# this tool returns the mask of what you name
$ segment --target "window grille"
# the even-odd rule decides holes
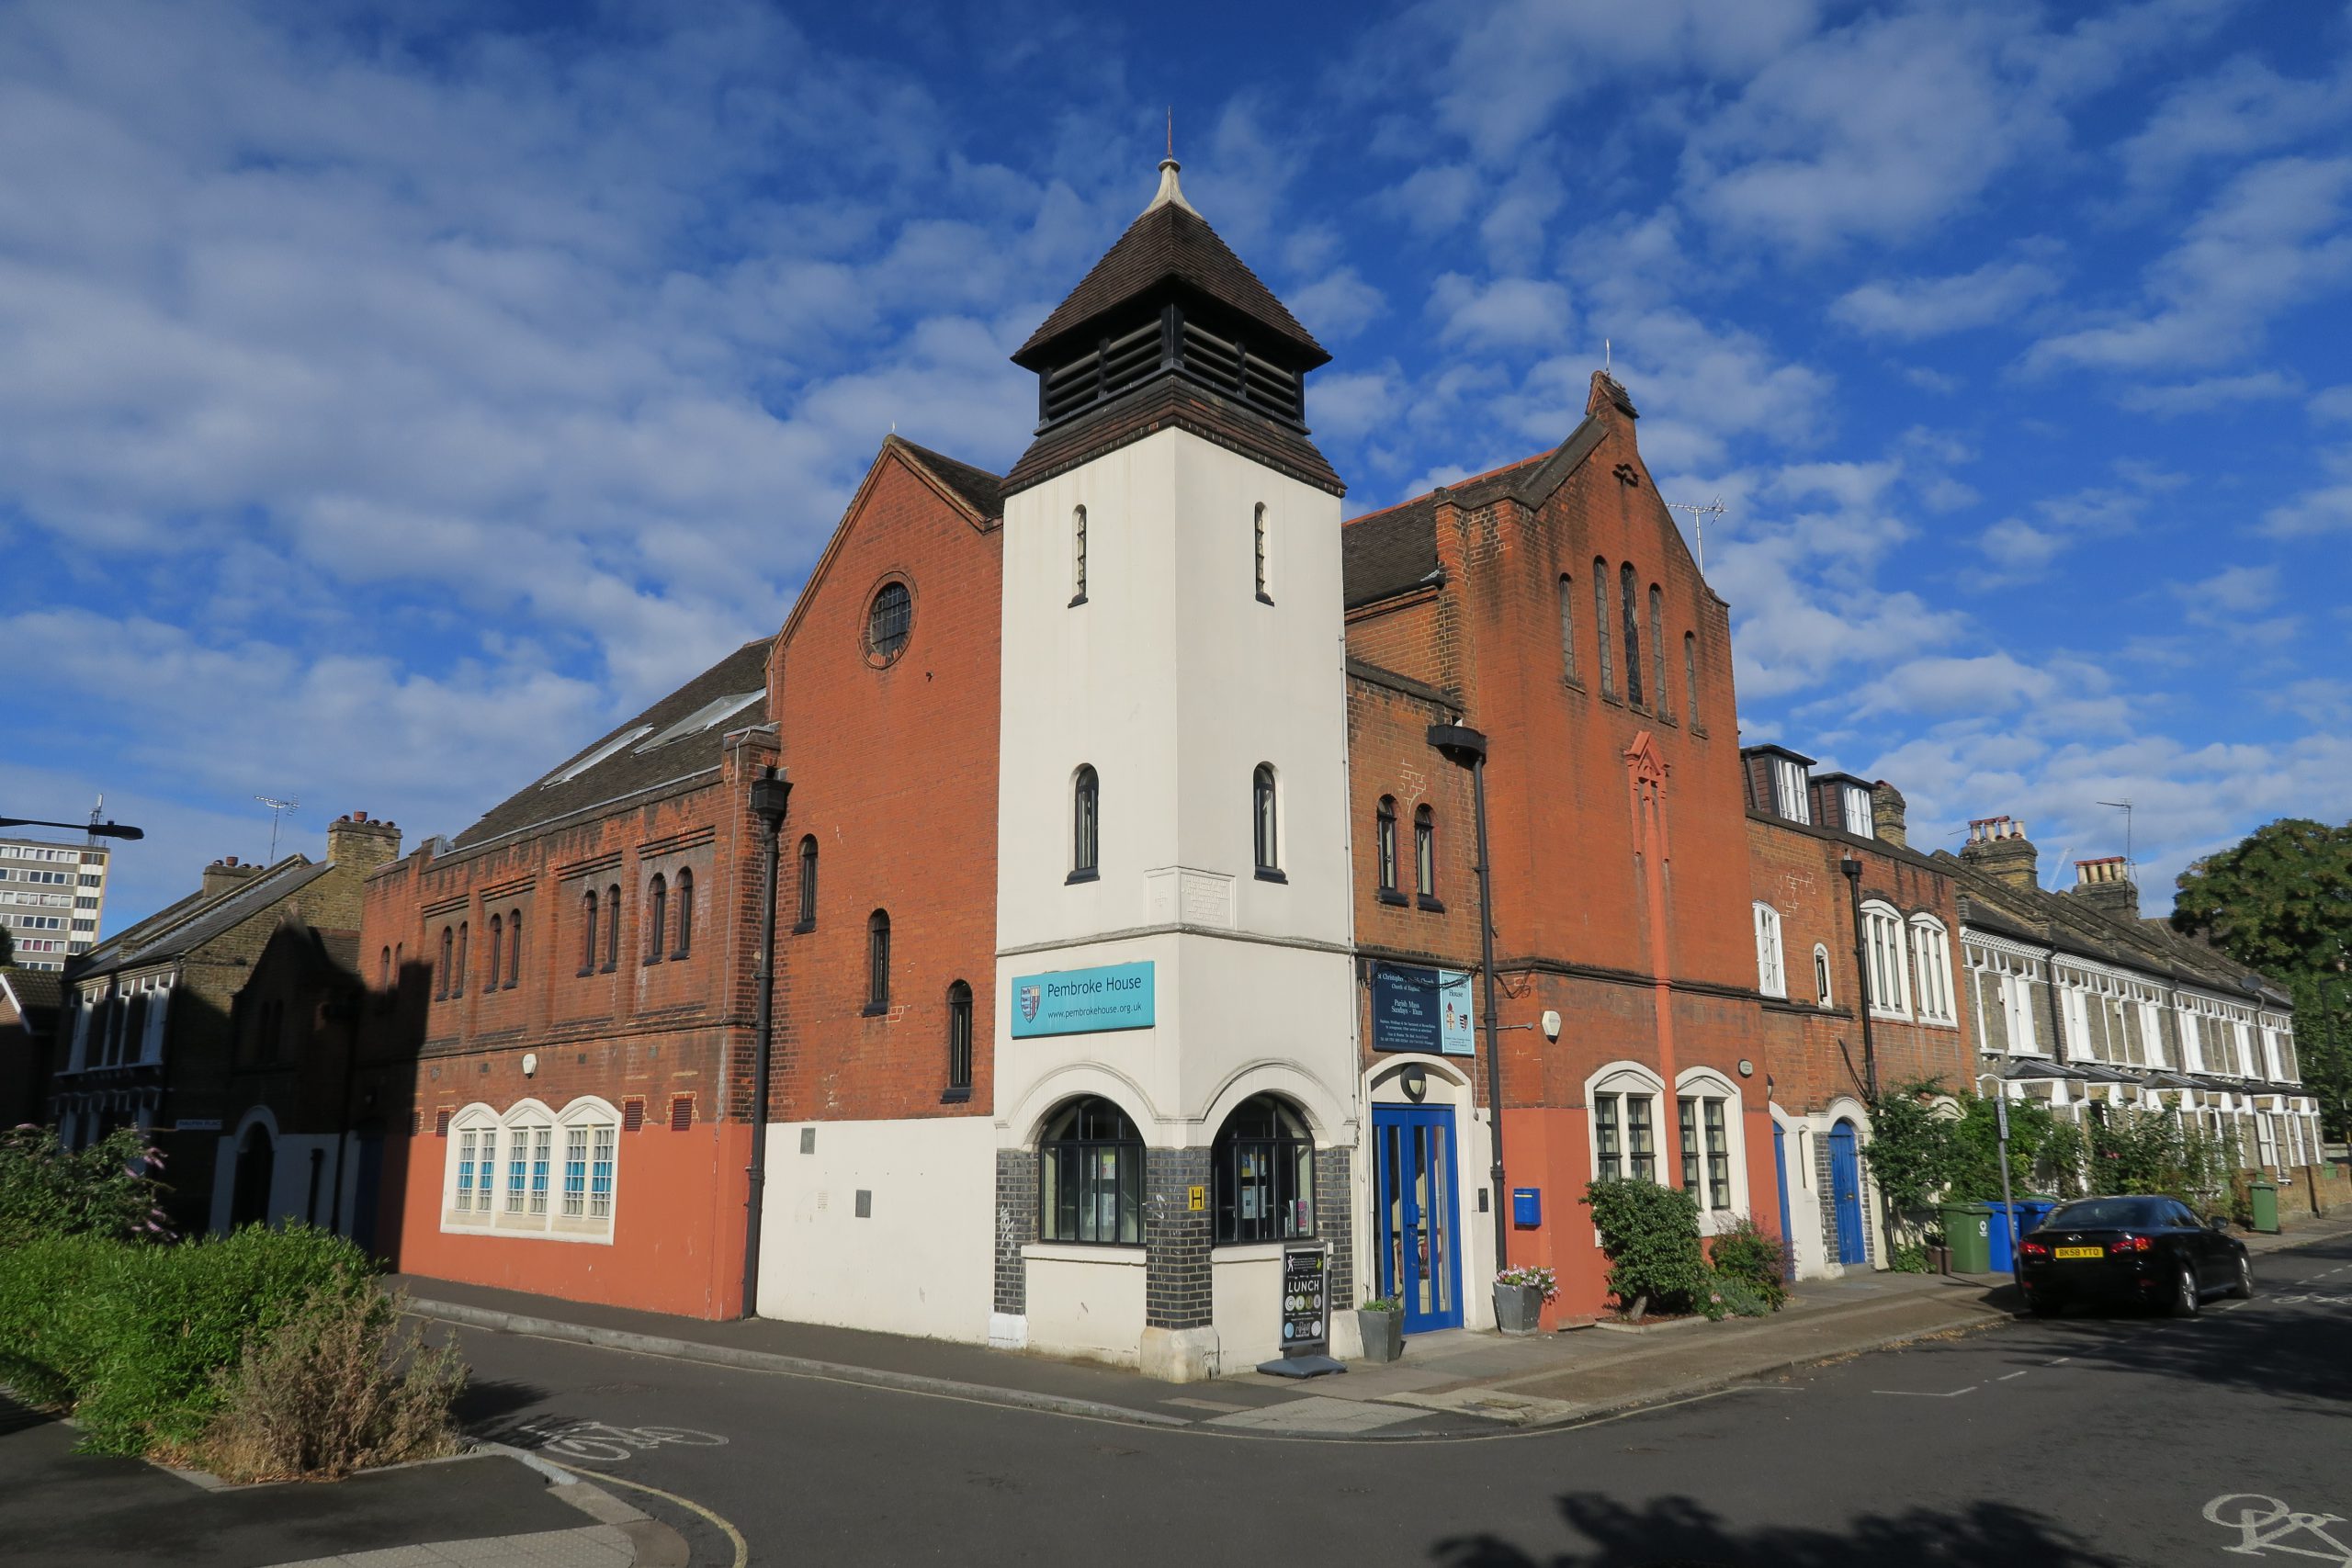
[[[868,987],[866,1008],[869,1012],[878,1012],[888,1009],[890,989],[890,920],[886,911],[876,910],[869,917]]]
[[[1643,671],[1641,656],[1636,573],[1630,561],[1620,566],[1619,593],[1623,645],[1625,695],[1629,705],[1637,707],[1644,706]]]
[[[973,1080],[972,1041],[973,1017],[973,994],[968,983],[958,980],[950,985],[948,995],[948,1087],[952,1089],[969,1089]]]
[[[866,641],[867,650],[873,657],[886,661],[894,660],[909,640],[911,616],[911,594],[905,582],[894,581],[884,584],[876,594],[869,610]]]
[[[1212,1162],[1215,1190],[1215,1238],[1219,1243],[1252,1243],[1313,1235],[1313,1142],[1302,1121],[1288,1106],[1271,1096],[1259,1095],[1237,1107],[1212,1145]]]
[[[1069,1103],[1049,1122],[1040,1142],[1040,1240],[1054,1242],[1135,1246],[1142,1243],[1143,1145],[1132,1122],[1114,1103],[1091,1096]]]

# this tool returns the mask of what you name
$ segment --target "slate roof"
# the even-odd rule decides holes
[[[1434,521],[1440,491],[1432,491],[1381,511],[1363,514],[1348,523],[1343,531],[1343,595],[1350,609],[1402,592],[1427,580],[1437,569]],[[1443,493],[1465,510],[1488,505],[1508,496],[1528,506],[1540,505],[1598,446],[1605,431],[1598,420],[1588,415],[1561,446],[1444,487]]]
[[[187,954],[325,875],[333,868],[331,863],[311,861],[294,853],[262,873],[209,897],[198,891],[102,942],[73,963],[73,972],[76,978],[171,959]]]
[[[457,848],[469,847],[628,797],[717,768],[725,734],[767,723],[766,669],[773,637],[754,639],[508,797],[454,839]],[[665,730],[724,698],[756,693],[743,708],[716,716],[705,726],[659,745]]]
[[[62,1001],[62,976],[56,972],[0,967],[0,987],[12,998],[23,1030],[34,1038],[45,1038],[52,1030]]]
[[[1002,501],[1006,484],[1003,479],[986,470],[915,444],[893,434],[885,442],[902,450],[965,501],[983,518],[1001,519]]]
[[[2078,896],[2007,883],[1948,851],[1938,850],[1931,859],[1953,875],[1961,898],[1960,913],[1965,925],[2022,942],[2054,948],[2061,952],[2274,1008],[2291,1006],[2291,998],[2267,977],[2156,922],[2114,914]]]
[[[1048,367],[1055,341],[1170,280],[1193,288],[1287,342],[1306,357],[1299,368],[1310,369],[1329,362],[1330,355],[1198,214],[1173,201],[1155,203],[1139,217],[1012,356],[1014,362],[1035,371]]]

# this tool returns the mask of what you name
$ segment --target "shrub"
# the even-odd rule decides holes
[[[72,1411],[85,1431],[85,1450],[139,1455],[159,1447],[187,1447],[199,1438],[220,1399],[214,1374],[235,1364],[249,1338],[274,1333],[313,1293],[374,1294],[370,1262],[355,1246],[329,1233],[297,1225],[277,1232],[254,1225],[230,1236],[166,1247],[141,1247],[90,1236],[50,1237],[0,1254],[0,1370],[28,1398]]]
[[[1783,1275],[1785,1255],[1781,1243],[1759,1230],[1751,1220],[1742,1216],[1733,1227],[1714,1237],[1709,1256],[1717,1278],[1737,1280],[1770,1311],[1778,1311],[1789,1297]]]
[[[1604,1252],[1611,1263],[1606,1284],[1634,1318],[1655,1306],[1663,1311],[1705,1310],[1712,1298],[1711,1275],[1699,1240],[1697,1202],[1689,1192],[1636,1179],[1590,1182],[1581,1201],[1590,1206]]]
[[[1888,1267],[1890,1271],[1900,1273],[1923,1274],[1930,1272],[1928,1255],[1924,1247],[1899,1243],[1890,1249]]]
[[[356,1293],[329,1283],[313,1286],[275,1333],[249,1335],[237,1365],[214,1376],[217,1407],[194,1451],[208,1468],[230,1480],[337,1479],[357,1468],[442,1457],[457,1448],[449,1409],[465,1383],[465,1370],[452,1345],[424,1347],[419,1330],[398,1326],[402,1303],[371,1289]]]
[[[162,1157],[136,1128],[124,1128],[81,1151],[64,1151],[52,1130],[26,1124],[0,1133],[0,1249],[20,1247],[43,1236],[91,1235],[118,1239],[170,1239],[160,1210]]]
[[[1746,1317],[1762,1317],[1777,1308],[1775,1304],[1769,1304],[1764,1297],[1746,1277],[1718,1271],[1714,1277],[1713,1293],[1715,1303],[1731,1314]],[[1709,1313],[1710,1317],[1719,1316],[1717,1313]]]

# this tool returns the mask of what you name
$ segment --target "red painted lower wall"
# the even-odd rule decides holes
[[[611,1244],[445,1232],[440,1225],[445,1165],[451,1141],[431,1135],[387,1140],[379,1250],[402,1273],[710,1320],[741,1315],[745,1176],[751,1151],[751,1128],[723,1122],[676,1133],[654,1126],[620,1136],[615,1183],[615,1233]]]

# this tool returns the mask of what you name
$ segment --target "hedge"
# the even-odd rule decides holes
[[[126,1454],[189,1448],[220,1403],[215,1374],[235,1366],[250,1335],[266,1336],[287,1321],[314,1291],[345,1295],[373,1290],[373,1264],[356,1247],[329,1232],[294,1224],[279,1231],[254,1225],[229,1236],[167,1246],[140,1246],[91,1235],[52,1236],[0,1250],[0,1381],[34,1404],[72,1412],[84,1429],[85,1450]]]

